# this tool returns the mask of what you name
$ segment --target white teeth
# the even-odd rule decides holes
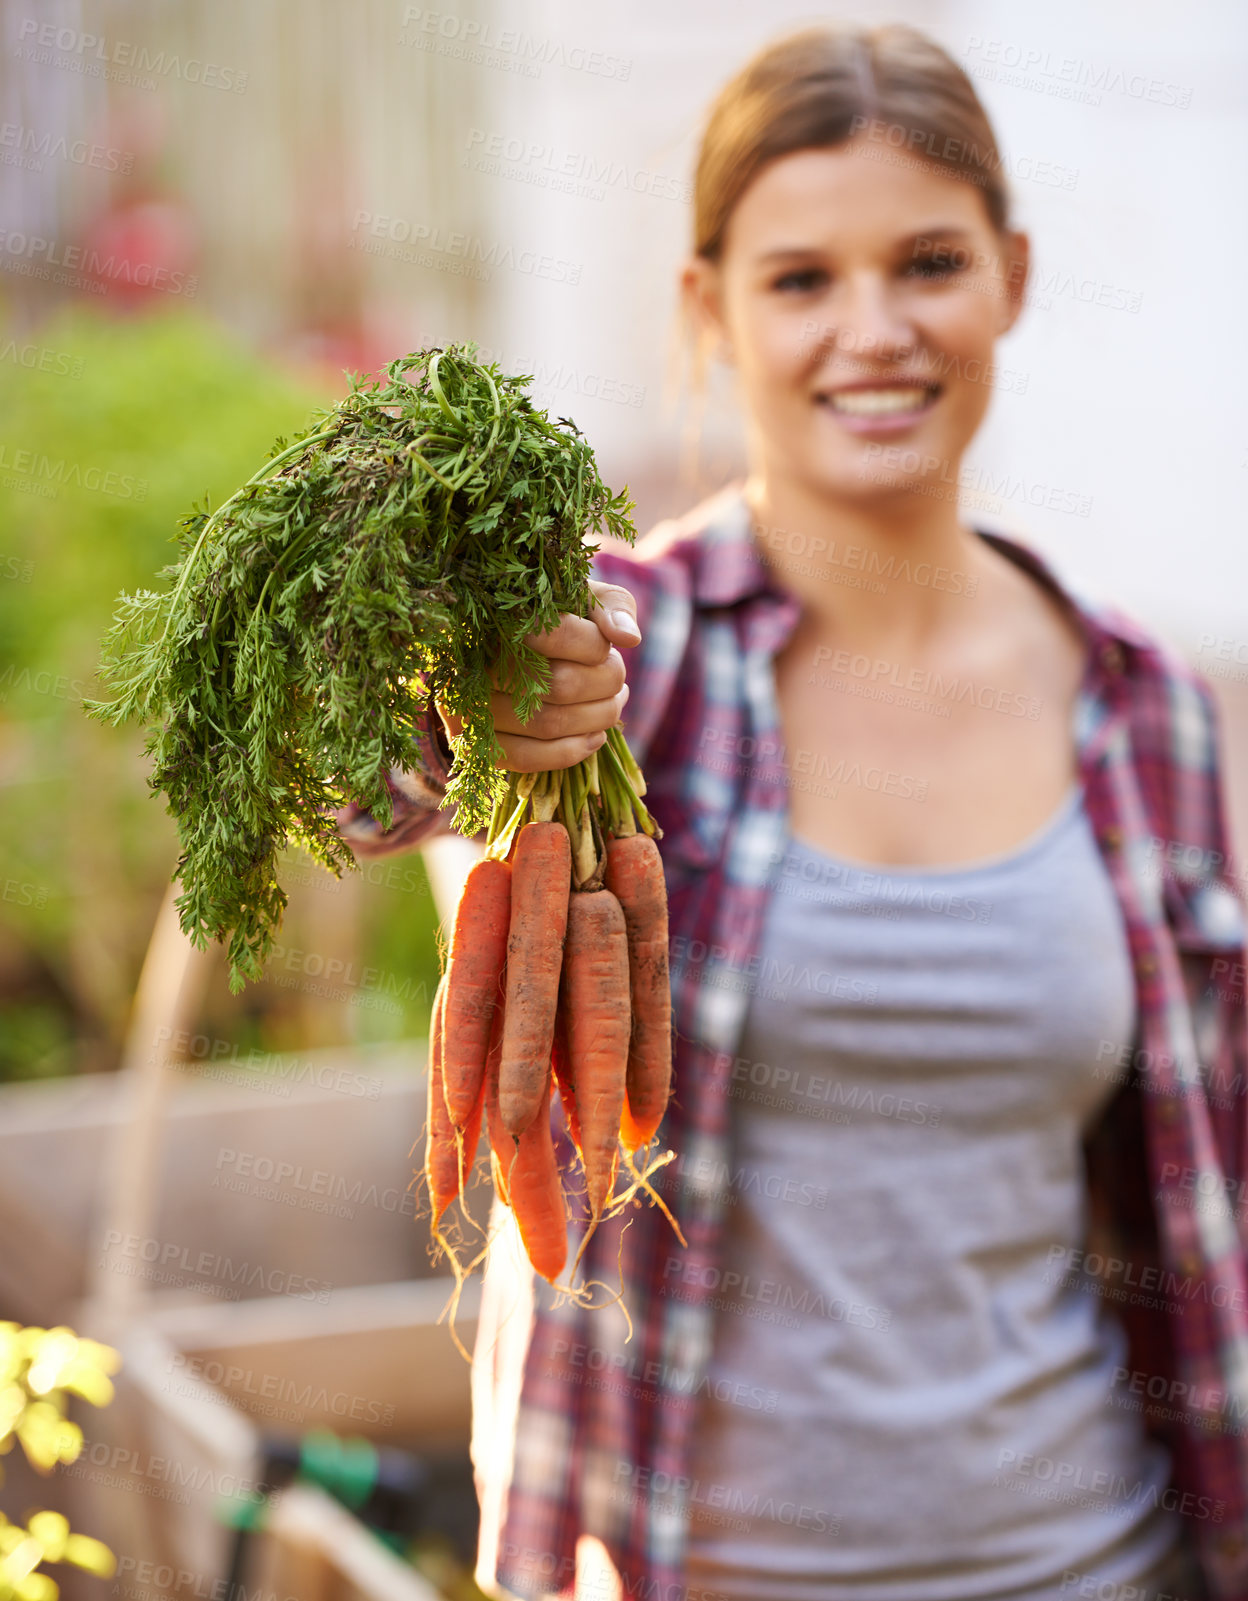
[[[913,388],[860,389],[833,394],[827,397],[833,409],[856,415],[871,415],[906,412],[917,409],[925,403],[928,397],[927,389]]]

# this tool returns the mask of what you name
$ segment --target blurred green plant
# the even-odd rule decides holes
[[[0,1456],[20,1444],[30,1464],[40,1473],[49,1474],[57,1464],[75,1462],[84,1444],[82,1430],[65,1415],[70,1394],[97,1406],[107,1405],[115,1393],[109,1375],[119,1370],[120,1354],[112,1347],[78,1336],[65,1325],[50,1329],[0,1322]],[[45,1561],[70,1564],[105,1578],[115,1572],[115,1559],[107,1546],[92,1537],[72,1533],[63,1514],[46,1510],[31,1514],[25,1526],[11,1522],[0,1513],[0,1601],[57,1601],[60,1586],[38,1568]]]
[[[116,1065],[142,957],[178,851],[174,825],[148,787],[141,730],[106,728],[83,715],[81,701],[100,692],[93,674],[118,591],[140,585],[171,558],[187,503],[206,494],[215,505],[232,491],[278,434],[300,429],[333,396],[292,375],[193,308],[179,307],[123,318],[88,303],[67,309],[14,342],[14,353],[33,350],[38,360],[5,359],[9,336],[0,336],[0,831],[5,841],[0,882],[0,1080],[49,1076]],[[403,961],[420,985],[437,977],[431,897],[366,885],[362,901],[362,962]],[[220,1033],[237,1029],[251,1047],[289,1049],[303,1043],[288,1028],[272,1047],[264,1036],[265,985],[256,999],[213,1020]],[[418,1002],[368,1026],[393,1038],[425,1032],[428,1009]]]

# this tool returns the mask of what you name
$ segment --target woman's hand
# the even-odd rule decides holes
[[[551,689],[527,725],[516,716],[513,696],[496,689],[491,696],[491,709],[504,758],[498,765],[518,773],[563,770],[576,764],[604,744],[607,729],[619,721],[629,694],[620,648],[640,643],[634,596],[621,586],[591,581],[589,587],[601,602],[587,619],[564,613],[557,628],[528,636],[527,643],[551,660]],[[450,737],[460,733],[463,722],[439,703],[438,709]]]

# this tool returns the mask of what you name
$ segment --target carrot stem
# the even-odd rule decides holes
[[[576,819],[573,794],[573,785],[567,781],[561,786],[560,801],[560,817],[571,838],[575,836]]]
[[[558,806],[562,785],[559,774],[547,773],[539,776],[538,782],[532,787],[531,804],[533,820],[539,822],[549,822],[553,820]]]
[[[632,755],[620,725],[616,724],[608,730],[607,742],[624,772],[629,787],[633,789],[638,797],[643,796],[646,792],[646,784],[641,769]]]
[[[492,813],[487,834],[487,850],[495,844],[508,821],[514,813],[518,798],[517,787],[517,774],[508,773],[508,786],[500,806]]]

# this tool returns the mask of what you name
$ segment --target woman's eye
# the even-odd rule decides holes
[[[952,275],[960,271],[960,263],[947,255],[914,257],[907,265],[906,272],[919,277],[938,278]]]
[[[821,268],[794,269],[784,274],[775,280],[773,287],[782,292],[807,292],[827,282],[827,273]]]

